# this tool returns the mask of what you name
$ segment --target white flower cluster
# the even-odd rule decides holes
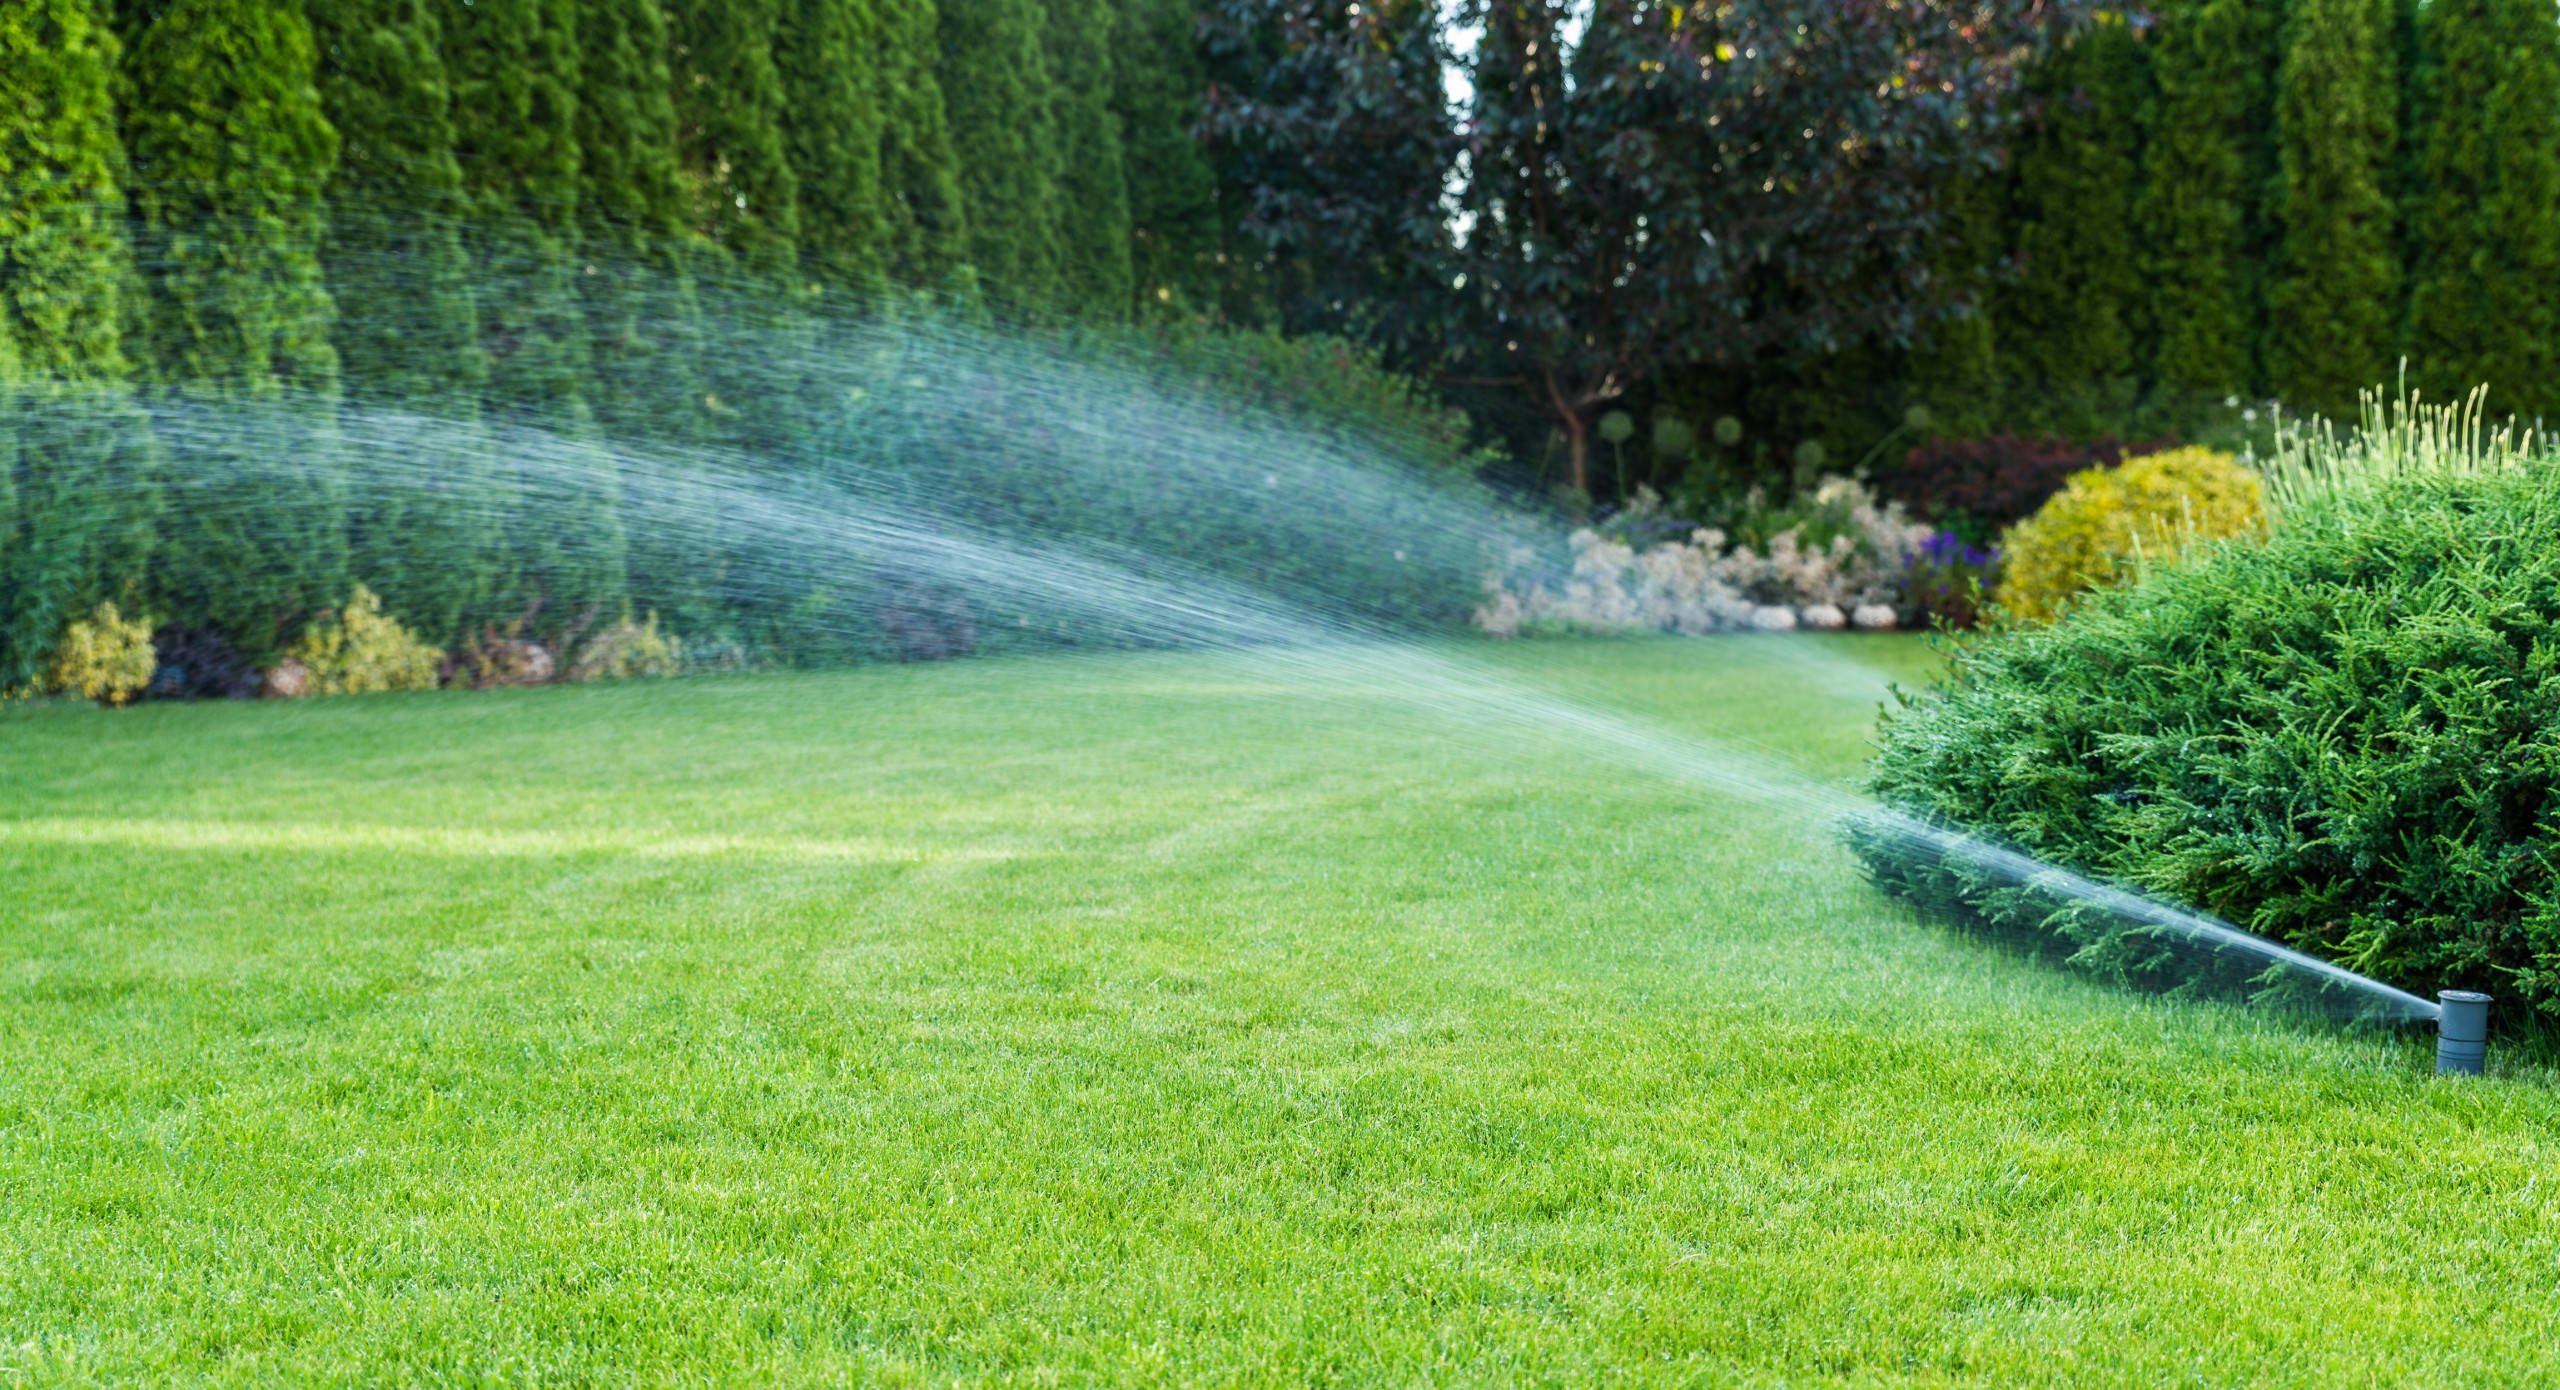
[[[1658,631],[1694,635],[1720,631],[1895,626],[1899,576],[1932,528],[1903,518],[1899,504],[1879,505],[1870,491],[1852,479],[1830,478],[1811,496],[1812,507],[1845,523],[1828,545],[1806,545],[1801,522],[1771,537],[1765,555],[1711,527],[1641,549],[1586,527],[1571,534],[1571,573],[1559,587],[1498,573],[1488,579],[1488,600],[1475,614],[1478,626],[1494,636],[1513,637],[1526,625],[1552,624],[1618,631]],[[1649,492],[1641,492],[1629,514],[1643,518],[1659,505]],[[1524,551],[1513,556],[1513,575],[1535,558]]]

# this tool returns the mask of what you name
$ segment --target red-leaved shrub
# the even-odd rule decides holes
[[[1877,480],[1882,493],[1976,544],[1986,543],[2008,526],[2030,515],[2057,491],[2069,475],[2097,465],[2116,466],[2126,457],[2175,446],[2175,438],[2128,445],[2109,437],[2085,443],[2050,437],[2027,438],[2003,434],[1983,438],[1934,440],[1911,449],[1902,466]]]

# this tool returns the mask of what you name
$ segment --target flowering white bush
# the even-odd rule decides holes
[[[1514,636],[1525,627],[1552,626],[1696,634],[1743,629],[1841,628],[1854,613],[1860,627],[1887,626],[1906,563],[1932,529],[1903,517],[1899,504],[1879,505],[1871,491],[1852,479],[1829,478],[1805,501],[1800,518],[1770,536],[1763,553],[1710,526],[1639,549],[1630,540],[1657,519],[1660,501],[1647,489],[1604,531],[1585,527],[1570,535],[1570,572],[1556,585],[1528,573],[1537,557],[1515,551],[1506,572],[1488,577],[1488,601],[1475,612],[1478,626],[1494,636]],[[1834,533],[1827,544],[1807,544],[1804,533],[1816,518]]]

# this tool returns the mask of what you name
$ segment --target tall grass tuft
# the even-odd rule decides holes
[[[2385,484],[2407,478],[2494,475],[2550,465],[2554,459],[2553,440],[2532,427],[2492,420],[2486,409],[2487,387],[2477,387],[2458,403],[2427,403],[2405,384],[2405,368],[2402,386],[2394,396],[2375,388],[2359,393],[2358,425],[2344,431],[2326,418],[2314,416],[2278,420],[2270,455],[2259,463],[2267,505],[2279,518],[2319,500],[2365,494]]]

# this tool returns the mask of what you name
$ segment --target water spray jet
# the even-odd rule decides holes
[[[2436,1073],[2440,1075],[2480,1075],[2484,1071],[2487,1015],[2492,996],[2479,992],[2447,989],[2438,993],[2438,1040]]]

